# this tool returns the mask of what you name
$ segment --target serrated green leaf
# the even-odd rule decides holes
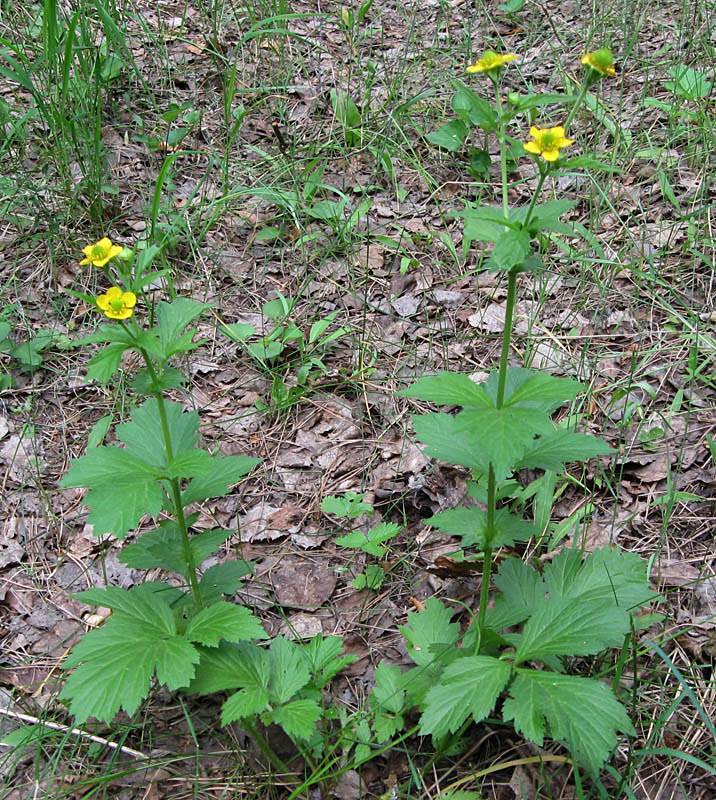
[[[520,559],[516,558],[508,558],[502,562],[493,581],[500,592],[493,606],[487,609],[486,622],[488,626],[498,631],[522,622],[529,617],[530,613],[544,601],[546,588],[539,574]]]
[[[231,486],[235,484],[258,464],[261,460],[245,456],[229,456],[213,455],[211,468],[205,474],[195,478],[191,481],[182,495],[182,501],[184,505],[214,497],[220,497],[225,495]]]
[[[134,569],[153,569],[157,568],[178,573],[185,577],[187,576],[187,565],[184,557],[182,536],[177,523],[173,520],[163,520],[156,529],[147,532],[141,535],[138,540],[124,547],[118,557],[121,562]]]
[[[456,152],[460,150],[469,132],[468,128],[462,120],[456,119],[442,125],[437,129],[426,136],[427,141],[450,152]]]
[[[270,652],[252,643],[245,641],[237,644],[221,643],[218,648],[200,649],[201,659],[194,679],[186,690],[191,694],[205,695],[236,688],[261,688],[268,689],[271,671],[271,656]]]
[[[206,451],[198,449],[192,449],[174,456],[174,458],[164,467],[163,472],[167,478],[173,478],[182,479],[199,477],[203,477],[211,473],[213,467],[214,461],[213,457]]]
[[[268,636],[259,621],[248,608],[223,601],[219,601],[209,606],[200,610],[190,621],[185,634],[187,639],[209,647],[217,647],[222,639],[231,642],[236,642],[253,639],[264,639]]]
[[[380,523],[366,532],[355,531],[335,539],[335,543],[340,546],[346,548],[359,549],[368,554],[378,557],[382,557],[386,552],[386,548],[382,546],[384,542],[388,541],[395,537],[402,529],[399,525],[392,523]]]
[[[233,722],[261,713],[269,707],[269,698],[268,691],[262,687],[253,687],[243,689],[231,695],[222,706],[221,724],[225,726]]]
[[[515,656],[516,664],[528,660],[542,660],[551,656],[595,654],[609,647],[620,647],[630,627],[628,614],[619,608],[602,603],[584,602],[580,599],[561,599],[549,598],[534,609],[524,628]]]
[[[403,687],[403,674],[399,667],[382,660],[374,672],[375,684],[370,696],[371,705],[384,711],[396,714],[401,712],[405,705],[405,691]]]
[[[555,430],[539,437],[523,451],[515,465],[519,468],[527,468],[548,470],[562,472],[565,464],[572,461],[585,461],[594,457],[608,455],[614,451],[602,440],[592,436],[563,430]]]
[[[406,641],[408,654],[415,664],[422,666],[427,666],[432,664],[437,660],[433,648],[449,650],[457,641],[460,634],[460,625],[451,622],[452,612],[434,597],[427,599],[424,612],[409,612],[407,616],[407,624],[399,628]]]
[[[283,637],[276,637],[271,644],[270,653],[271,672],[270,693],[272,701],[280,703],[285,703],[292,699],[298,691],[304,687],[310,680],[310,673],[308,664],[299,645]]]
[[[494,548],[513,545],[515,541],[525,541],[535,534],[534,526],[529,522],[511,513],[506,509],[498,509],[495,515],[492,535],[488,537],[487,513],[481,509],[476,507],[461,507],[441,512],[425,520],[426,523],[444,532],[462,537],[462,546],[466,547],[475,545],[482,548],[488,544]]]
[[[417,439],[425,445],[426,454],[450,463],[467,467],[486,473],[489,468],[489,459],[484,436],[480,431],[475,429],[473,424],[459,415],[454,416],[443,413],[435,413],[412,417]]]
[[[160,415],[156,398],[150,398],[133,410],[129,421],[118,426],[116,430],[117,438],[125,444],[128,452],[158,469],[166,468],[167,462]],[[197,412],[186,412],[180,404],[165,400],[164,405],[171,440],[173,455],[176,457],[197,447],[199,419]]]
[[[543,671],[518,670],[518,675],[510,688],[509,697],[503,705],[503,718],[507,721],[513,720],[516,729],[539,746],[543,745],[547,725],[551,736],[565,745],[580,764],[596,775],[617,744],[617,731],[633,734],[634,730],[625,710],[607,686],[595,680]]]
[[[311,738],[315,731],[315,727],[322,714],[320,706],[313,700],[304,698],[290,701],[273,709],[271,716],[274,722],[282,727],[285,732],[294,739],[305,740]]]
[[[152,677],[155,673],[158,680],[172,689],[188,686],[193,677],[200,654],[187,640],[177,634],[173,612],[156,592],[140,587],[124,593],[120,609],[118,592],[106,593],[107,598],[114,601],[115,611],[102,627],[91,631],[74,647],[65,662],[65,669],[73,668],[61,696],[70,701],[70,710],[79,723],[92,717],[109,722],[122,707],[131,716],[148,693]]]
[[[493,467],[498,478],[512,471],[532,445],[535,435],[544,433],[553,429],[553,424],[545,413],[537,409],[525,409],[512,406],[498,408],[462,411],[457,415],[458,419],[473,431],[479,434],[487,460]]]
[[[159,302],[157,309],[159,340],[163,358],[168,359],[174,354],[194,349],[197,344],[192,342],[193,331],[185,332],[187,326],[210,306],[192,299],[183,297],[178,297],[170,302]]]
[[[544,568],[545,585],[553,597],[578,599],[585,603],[610,603],[624,610],[629,611],[659,599],[659,595],[648,584],[646,563],[638,554],[625,552],[617,548],[606,547],[595,551],[583,560],[578,549],[564,549]]]
[[[315,685],[322,688],[345,667],[357,660],[357,656],[343,653],[343,639],[339,636],[330,636],[326,637],[318,635],[312,638],[305,646],[302,651],[303,655],[307,662]]]
[[[496,243],[512,223],[510,219],[506,218],[502,209],[490,206],[473,206],[468,203],[463,211],[456,212],[455,216],[464,219],[463,248],[466,253],[473,241]]]
[[[94,354],[87,364],[87,376],[89,380],[94,380],[103,385],[109,383],[112,378],[119,368],[123,354],[129,345],[122,343],[111,344]]]
[[[442,405],[457,405],[469,408],[490,408],[494,405],[481,385],[477,384],[466,375],[457,373],[444,372],[433,375],[425,376],[417,380],[413,385],[399,393],[401,396],[414,398]]]
[[[404,675],[398,667],[383,660],[375,670],[375,685],[370,694],[370,704],[374,713],[373,725],[378,742],[383,742],[389,739],[405,726],[402,714],[406,703],[406,693],[403,687]]]
[[[100,446],[90,450],[83,456],[73,462],[69,470],[59,484],[64,488],[88,487],[84,502],[89,508],[88,522],[93,525],[95,534],[112,533],[121,538],[134,528],[144,515],[155,516],[163,509],[164,494],[153,467],[125,450],[112,446]]]
[[[321,501],[320,508],[325,513],[340,518],[347,518],[354,519],[373,510],[372,504],[365,501],[365,496],[354,492],[348,492],[341,496],[327,496]]]
[[[93,448],[101,445],[111,425],[113,419],[112,414],[107,414],[99,419],[92,427],[88,435],[87,444],[87,449]]]
[[[425,708],[420,720],[420,731],[422,735],[430,734],[439,739],[449,733],[455,733],[470,715],[476,723],[487,716],[494,707],[499,696],[509,681],[511,674],[511,667],[509,663],[489,656],[471,656],[461,658],[449,665],[445,670],[438,685],[433,687],[427,694],[425,701]]]
[[[229,338],[233,341],[239,343],[243,343],[248,339],[255,335],[256,331],[254,326],[246,323],[233,323],[229,324],[221,323],[218,328]],[[256,240],[260,239],[257,235]]]
[[[211,566],[205,571],[199,583],[199,588],[203,601],[208,604],[217,600],[223,595],[233,596],[242,586],[242,579],[253,572],[253,567],[251,563],[242,559],[238,559]]]
[[[510,367],[508,371],[506,380],[505,405],[526,408],[537,409],[550,413],[563,404],[574,399],[584,387],[581,383],[571,379],[555,377],[545,372],[540,372],[522,368]]]

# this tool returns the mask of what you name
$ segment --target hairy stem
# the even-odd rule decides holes
[[[501,408],[504,402],[509,354],[516,296],[516,291],[517,273],[516,269],[512,269],[508,274],[508,292],[506,302],[506,309],[504,325],[502,345],[500,357],[496,403],[497,409]]]
[[[168,478],[168,482],[171,490],[173,507],[182,539],[182,550],[183,558],[187,566],[188,579],[194,603],[197,609],[203,606],[197,573],[197,568],[191,546],[181,495],[178,478]],[[167,459],[169,463],[174,457],[173,448],[164,399],[162,394],[158,387],[158,377],[153,364],[146,350],[139,348],[155,388],[153,395],[157,402],[157,406]]]
[[[573,119],[578,109],[584,100],[590,84],[589,80],[585,79],[575,100],[562,127],[567,131],[569,126]]]
[[[262,752],[267,758],[273,767],[283,774],[290,774],[290,769],[285,763],[274,751],[255,725],[247,719],[241,721],[241,725],[249,734]]]
[[[503,214],[505,218],[509,218],[509,203],[507,173],[507,161],[506,142],[505,125],[502,119],[503,108],[500,93],[500,86],[499,81],[495,79],[494,81],[496,96],[496,107],[499,119],[498,134],[500,149],[501,177],[501,190]]]

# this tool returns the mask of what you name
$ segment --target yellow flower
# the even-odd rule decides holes
[[[123,292],[120,287],[113,286],[104,294],[96,298],[96,303],[100,310],[110,319],[126,319],[132,316],[134,307],[136,304],[136,295],[131,292]]]
[[[505,54],[501,55],[493,51],[485,51],[481,58],[467,68],[467,73],[475,73],[492,72],[513,61],[517,60],[518,56],[515,54]]]
[[[533,139],[523,144],[525,150],[532,154],[541,156],[545,161],[552,162],[556,161],[560,155],[560,150],[573,144],[574,140],[565,137],[565,130],[561,125],[556,127],[540,129],[535,127],[530,127],[530,135]]]
[[[613,59],[613,55],[610,49],[606,48],[602,48],[595,51],[583,55],[581,59],[581,63],[596,72],[604,76],[616,76],[616,71]]]
[[[96,267],[104,267],[109,261],[117,256],[122,252],[124,248],[117,245],[113,245],[109,238],[105,237],[94,244],[84,247],[82,251],[86,257],[80,261],[80,265],[91,264]]]

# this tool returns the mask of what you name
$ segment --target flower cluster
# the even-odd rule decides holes
[[[575,140],[567,138],[564,126],[541,128],[532,126],[530,130],[531,139],[523,144],[524,149],[529,153],[549,163],[553,163],[559,159],[561,150],[572,145]],[[581,62],[589,71],[591,81],[603,76],[616,76],[616,71],[611,50],[607,48],[602,48],[582,55]],[[518,59],[518,55],[511,53],[501,54],[488,50],[475,62],[466,68],[467,73],[485,73],[493,78],[503,66]]]
[[[135,294],[130,291],[124,291],[118,286],[111,286],[106,293],[98,296],[95,300],[97,306],[109,319],[122,320],[130,318],[133,314],[137,299]],[[80,262],[81,266],[89,264],[102,269],[111,261],[125,252],[125,247],[113,244],[109,237],[104,237],[95,243],[88,245],[82,249],[84,257]]]

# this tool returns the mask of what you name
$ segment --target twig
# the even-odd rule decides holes
[[[75,736],[83,738],[119,751],[136,758],[146,759],[149,757],[141,752],[125,746],[121,745],[77,728],[73,728],[57,723],[43,721],[36,717],[3,709],[0,709],[0,716],[16,719],[27,723],[38,724],[51,729],[64,732],[68,732]]]

